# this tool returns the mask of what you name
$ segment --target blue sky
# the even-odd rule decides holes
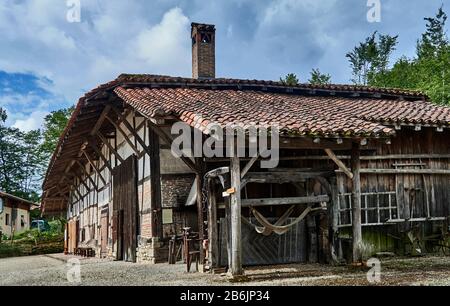
[[[423,18],[434,15],[442,3],[448,13],[450,9],[450,0],[381,0],[381,22],[369,23],[366,17],[368,11],[367,0],[186,0],[81,0],[81,22],[72,23],[67,21],[68,6],[65,0],[1,0],[0,8],[0,106],[7,109],[9,115],[8,124],[26,130],[39,128],[45,116],[49,111],[72,105],[87,91],[104,82],[111,80],[121,73],[145,73],[181,76],[191,76],[190,22],[214,23],[217,29],[216,58],[218,77],[227,77],[277,80],[281,76],[291,72],[296,73],[301,81],[307,81],[312,67],[331,74],[333,83],[350,83],[351,73],[345,54],[376,29],[383,34],[399,35],[399,44],[393,58],[403,55],[414,56],[416,41],[425,28]]]

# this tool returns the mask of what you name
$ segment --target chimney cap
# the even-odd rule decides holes
[[[210,31],[215,31],[215,25],[211,24],[198,23],[192,22],[191,25],[192,29],[196,28],[197,30]]]

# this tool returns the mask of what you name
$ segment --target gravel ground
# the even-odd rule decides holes
[[[82,258],[55,254],[47,255],[0,259],[0,285],[27,285],[31,286],[40,285],[107,285],[145,285],[149,286],[164,285],[191,285],[198,286],[221,285],[370,285],[366,279],[367,268],[358,268],[345,266],[335,267],[326,265],[310,264],[303,264],[250,268],[246,269],[246,282],[231,282],[225,275],[218,275],[195,273],[186,273],[184,264],[171,265],[165,264],[150,265],[120,262],[91,258]],[[450,257],[424,257],[422,258],[396,259],[382,260],[381,285],[443,285],[450,286]],[[71,266],[66,261],[76,258],[80,261],[81,283],[70,283],[67,278],[67,273]]]

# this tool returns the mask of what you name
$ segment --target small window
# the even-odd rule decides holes
[[[173,210],[171,209],[163,209],[162,212],[162,218],[163,224],[172,224],[173,222]]]
[[[25,227],[25,220],[24,215],[21,215],[21,226],[22,228]]]
[[[10,216],[11,215],[7,214],[5,216],[5,225],[9,226],[10,224]]]

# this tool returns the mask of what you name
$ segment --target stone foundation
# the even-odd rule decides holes
[[[158,238],[149,238],[140,236],[138,237],[137,258],[137,263],[151,263],[153,264],[158,263],[167,262],[168,257],[168,249],[166,245],[158,240]]]

